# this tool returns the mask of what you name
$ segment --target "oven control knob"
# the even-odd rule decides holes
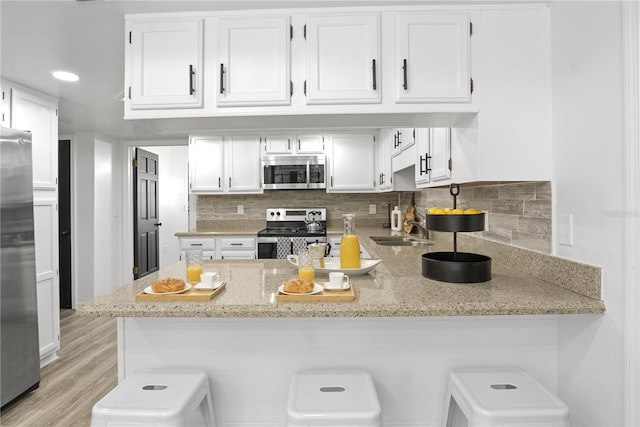
[[[270,216],[272,216],[272,217],[276,214],[273,212],[274,211],[270,212]]]
[[[279,211],[278,210],[276,214],[278,215],[276,216],[279,216],[281,215],[281,212]]]

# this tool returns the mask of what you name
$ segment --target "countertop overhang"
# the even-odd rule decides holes
[[[450,243],[445,240],[435,240],[433,245],[420,247],[395,247],[378,245],[367,236],[389,234],[389,229],[370,228],[358,230],[361,242],[373,258],[380,258],[384,261],[368,274],[351,278],[356,294],[355,302],[280,302],[276,300],[277,289],[283,282],[296,276],[297,269],[286,260],[211,260],[204,263],[205,271],[218,271],[227,283],[226,289],[210,301],[202,302],[182,301],[136,302],[136,294],[159,278],[166,277],[185,278],[185,265],[180,262],[120,287],[79,306],[78,313],[83,316],[118,317],[205,317],[230,318],[374,317],[463,316],[574,314],[597,314],[605,312],[605,306],[599,295],[600,268],[595,267],[508,246],[501,249],[473,238],[467,245],[484,247],[492,258],[492,278],[489,282],[468,284],[448,283],[428,279],[422,276],[421,255],[426,252],[445,251],[451,250]],[[329,278],[318,275],[315,281],[325,281]],[[531,252],[526,260],[519,251]]]

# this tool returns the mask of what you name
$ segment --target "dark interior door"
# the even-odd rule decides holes
[[[135,159],[133,165],[134,187],[134,272],[134,278],[138,279],[159,269],[159,235],[158,228],[161,224],[158,219],[158,155],[136,147]]]
[[[58,151],[58,201],[59,205],[58,209],[59,223],[59,278],[60,308],[72,308],[72,289],[71,250],[71,210],[70,161],[70,154],[71,140],[59,140]]]

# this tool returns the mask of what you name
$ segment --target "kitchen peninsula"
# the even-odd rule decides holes
[[[389,233],[385,230],[361,228],[358,232],[364,248],[375,258],[382,258],[383,262],[368,275],[352,277],[357,299],[353,302],[307,303],[278,302],[275,298],[279,284],[296,275],[296,269],[287,260],[216,260],[205,263],[205,270],[218,270],[228,286],[221,294],[206,302],[137,302],[135,295],[159,277],[184,277],[184,265],[179,263],[119,288],[80,306],[77,313],[84,316],[118,316],[119,379],[137,370],[157,366],[197,366],[206,370],[210,377],[218,424],[284,425],[289,378],[299,369],[344,367],[365,369],[372,373],[382,403],[384,424],[411,423],[418,425],[438,424],[442,415],[448,370],[461,366],[517,366],[529,371],[552,391],[557,389],[557,315],[580,315],[589,323],[606,310],[599,294],[600,269],[534,252],[466,237],[459,240],[460,247],[489,255],[494,259],[492,281],[475,284],[458,284],[433,281],[421,276],[420,254],[428,251],[449,250],[450,242],[436,238],[433,245],[418,248],[378,246],[368,236]]]

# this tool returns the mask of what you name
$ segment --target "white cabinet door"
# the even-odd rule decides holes
[[[430,138],[431,130],[428,128],[418,128],[416,131],[416,139],[415,178],[416,187],[419,188],[425,187],[430,182],[432,161],[431,155]]]
[[[128,97],[129,107],[135,109],[192,108],[200,108],[203,104],[202,76],[203,64],[203,20],[198,18],[157,21],[131,21],[128,26],[128,55],[130,60]]]
[[[264,147],[263,154],[289,154],[293,153],[294,146],[292,141],[293,137],[292,135],[269,135],[263,138]]]
[[[257,259],[256,252],[257,245],[255,237],[241,236],[243,237],[230,236],[230,237],[219,238],[220,256],[221,259]]]
[[[190,192],[194,193],[211,193],[222,192],[224,189],[224,149],[222,136],[213,136],[204,138],[194,138],[190,140],[189,149]]]
[[[35,248],[38,317],[39,333],[39,343],[41,367],[57,359],[56,353],[60,346],[59,309],[58,246],[58,223],[57,200],[54,192],[49,199],[34,199],[34,226]]]
[[[274,17],[221,17],[218,22],[219,48],[217,104],[221,107],[233,106],[289,105],[290,101],[290,45],[291,35],[290,18],[286,16],[276,16]]]
[[[308,134],[292,135],[286,134],[284,135],[268,135],[262,139],[264,143],[263,153],[268,155],[287,154],[324,154],[324,136],[321,134]]]
[[[307,53],[307,73],[305,85],[308,104],[371,103],[377,103],[381,101],[380,79],[379,14],[369,15],[307,15],[305,28]]]
[[[396,17],[396,72],[397,102],[470,102],[470,25],[469,15],[464,13],[445,14],[433,13],[398,13]]]
[[[355,132],[353,133],[342,133],[330,135],[330,158],[329,162],[330,182],[326,192],[367,192],[375,190],[375,135],[368,132]]]
[[[429,138],[430,142],[431,164],[430,178],[431,182],[445,180],[451,178],[451,132],[450,128],[431,128]]]
[[[324,135],[320,134],[302,134],[297,136],[297,144],[296,149],[297,153],[302,154],[324,154]]]
[[[225,141],[225,151],[227,178],[227,192],[256,193],[262,193],[261,181],[260,150],[260,141],[258,136],[252,135],[231,135]]]
[[[385,128],[381,132],[377,141],[377,152],[378,158],[377,162],[378,168],[377,182],[379,191],[388,191],[393,189],[392,157],[391,154],[391,144],[389,136],[391,129]]]
[[[36,190],[57,190],[58,130],[57,104],[24,90],[12,88],[11,92],[12,127],[18,129],[30,131],[32,135],[33,179],[33,185]]]
[[[10,104],[11,94],[11,89],[3,83],[1,90],[0,109],[0,125],[6,127],[11,127],[11,108]]]
[[[397,156],[405,150],[414,145],[415,141],[415,128],[393,128],[392,131],[393,132],[392,137],[393,145],[392,156]]]

